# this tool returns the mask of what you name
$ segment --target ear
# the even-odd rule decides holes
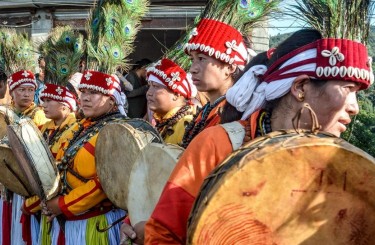
[[[309,77],[306,75],[301,75],[297,77],[296,77],[292,84],[291,91],[292,96],[298,101],[303,101],[306,91],[306,85],[311,82],[310,81]]]
[[[237,69],[237,65],[233,64],[229,65],[226,65],[225,75],[228,76],[232,75],[236,70]]]

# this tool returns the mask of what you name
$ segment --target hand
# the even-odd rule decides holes
[[[48,201],[46,201],[47,210],[52,214],[56,216],[61,214],[62,213],[59,207],[58,202],[60,196],[58,196]]]
[[[46,202],[42,201],[41,204],[42,210],[42,214],[46,216],[47,218],[47,223],[53,222],[51,221],[58,215],[53,214],[48,208]]]
[[[145,221],[141,221],[132,227],[132,226],[126,223],[123,223],[120,230],[120,245],[124,245],[129,243],[129,241],[133,241],[133,243],[131,244],[140,245],[144,244],[144,233]]]

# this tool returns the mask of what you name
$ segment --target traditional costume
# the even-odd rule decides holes
[[[174,108],[164,115],[160,115],[154,112],[153,116],[156,122],[156,127],[166,143],[177,144],[181,143],[184,132],[187,125],[193,118],[192,114],[194,109],[191,102],[192,98],[196,95],[197,91],[195,86],[192,81],[191,78],[182,68],[172,61],[168,59],[162,59],[154,66],[148,68],[147,74],[149,82],[154,82],[163,86],[170,91],[184,97],[187,102],[185,106]]]
[[[250,50],[245,41],[244,36],[249,35],[254,23],[254,19],[258,19],[271,8],[268,6],[264,7],[262,3],[252,3],[248,5],[241,2],[233,3],[233,1],[209,1],[207,6],[201,17],[201,19],[196,27],[192,29],[188,42],[185,44],[184,49],[189,56],[193,50],[206,55],[226,64],[232,65],[236,65],[238,70],[242,71],[251,58],[250,54]],[[182,146],[186,148],[193,138],[204,129],[215,125],[220,124],[221,119],[220,115],[226,102],[225,93],[213,102],[212,101],[204,105],[195,116],[191,124],[187,127],[183,140]]]
[[[64,141],[63,136],[64,132],[76,122],[74,113],[77,107],[76,98],[73,93],[67,87],[71,76],[78,71],[80,59],[83,55],[83,36],[73,31],[70,26],[65,27],[58,27],[54,28],[45,42],[40,46],[40,50],[45,58],[47,64],[45,78],[46,83],[40,94],[39,101],[52,100],[58,102],[69,108],[70,112],[64,119],[60,125],[56,125],[54,119],[39,127],[51,151],[55,159],[60,148],[60,142]],[[36,196],[24,200],[23,211],[30,215],[39,215],[41,200]],[[51,237],[50,228],[46,221],[46,217],[42,214],[41,221],[41,228],[37,232],[39,235],[39,244],[52,244]],[[34,231],[25,226],[23,233],[31,232],[31,235]],[[57,243],[55,234],[51,234],[55,239],[53,244]],[[59,230],[55,226],[54,231]]]
[[[264,66],[252,66],[227,93],[228,102],[244,113],[241,121],[215,126],[205,130],[194,139],[184,153],[170,177],[151,218],[146,225],[146,244],[185,243],[186,235],[186,228],[188,216],[203,181],[232,151],[238,149],[246,136],[254,138],[272,131],[270,127],[270,115],[265,111],[260,111],[266,102],[279,98],[289,92],[293,81],[298,75],[305,74],[315,79],[324,80],[335,80],[352,81],[361,84],[361,88],[367,88],[373,80],[373,76],[366,48],[362,43],[342,38],[350,38],[346,34],[338,38],[327,38],[334,37],[323,32],[324,38],[310,43],[294,50],[283,57],[274,56],[275,62],[268,68]],[[338,9],[333,9],[324,4],[320,6],[321,11],[330,13],[339,12],[343,9],[352,9],[348,6],[335,3]],[[367,9],[369,1],[364,1],[358,9]],[[335,28],[331,29],[334,34],[349,29],[345,26],[341,31]],[[298,39],[298,34],[290,38],[291,42]],[[319,24],[328,30],[328,25]],[[361,35],[351,37],[356,39]],[[362,17],[367,19],[367,14]],[[237,137],[237,142],[232,141]],[[313,19],[316,15],[310,15]]]
[[[62,144],[56,158],[61,160],[58,167],[61,178],[61,192],[57,199],[62,218],[66,220],[64,227],[64,233],[60,232],[58,240],[64,239],[66,244],[119,244],[119,224],[104,232],[99,232],[96,227],[97,223],[103,227],[114,222],[124,215],[125,211],[116,208],[108,199],[102,188],[96,171],[95,152],[96,142],[99,132],[104,125],[111,122],[122,123],[126,119],[124,109],[125,96],[121,91],[120,82],[114,72],[126,68],[126,58],[132,50],[132,46],[140,19],[147,9],[148,1],[138,1],[134,2],[117,0],[119,1],[100,1],[92,13],[89,20],[90,27],[87,44],[88,50],[88,69],[84,73],[78,86],[79,90],[87,90],[94,91],[113,98],[115,103],[114,109],[95,118],[85,118],[71,127],[64,135],[65,140]]]
[[[16,30],[4,29],[1,31],[2,54],[1,54],[5,61],[5,71],[9,78],[9,92],[11,93],[20,86],[28,86],[36,89],[37,85],[34,74],[31,70],[35,67],[35,60],[34,62],[32,47],[26,35],[27,34],[18,34],[14,31]],[[23,244],[21,221],[21,208],[23,200],[20,195],[6,191],[5,193],[7,197],[3,203],[2,230],[2,240],[3,244]],[[41,108],[37,106],[32,102],[30,104],[26,109],[20,111],[14,101],[12,101],[11,105],[7,107],[16,113],[19,118],[26,117],[31,118],[36,125],[41,125],[49,121],[45,117],[44,113]],[[35,220],[31,220],[31,225],[38,230],[38,222]],[[37,239],[37,235],[34,237],[28,238],[36,243]]]

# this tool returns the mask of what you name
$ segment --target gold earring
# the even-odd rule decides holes
[[[298,93],[298,97],[299,101],[303,101],[304,99],[304,93]]]

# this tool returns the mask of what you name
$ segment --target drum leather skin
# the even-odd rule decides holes
[[[169,144],[166,145],[157,143],[150,143],[142,150],[133,167],[129,179],[129,187],[125,190],[119,190],[128,192],[128,199],[123,201],[129,213],[129,217],[132,224],[135,224],[141,221],[147,221],[155,207],[160,197],[162,191],[184,148],[175,145]]]
[[[162,143],[162,139],[156,130],[146,121],[139,119],[131,119],[121,123],[109,123],[100,130],[97,140],[95,152],[96,167],[98,176],[103,189],[109,199],[118,207],[127,210],[126,205],[128,197],[127,187],[129,186],[130,173],[135,162],[144,147],[151,142]]]
[[[31,196],[36,194],[33,191],[29,182],[20,168],[7,140],[4,139],[0,141],[0,181],[5,187],[13,192],[26,197]]]
[[[232,154],[206,178],[189,217],[188,228],[188,244],[242,244],[283,245],[298,244],[305,245],[328,244],[341,245],[369,245],[375,243],[375,159],[361,150],[341,139],[322,133],[316,135],[301,133],[290,132],[274,132],[264,137],[253,140]]]
[[[16,120],[19,120],[19,117],[11,110],[4,106],[0,106],[0,139],[7,135],[7,125],[11,123]]]
[[[43,200],[48,200],[54,196],[49,193],[54,193],[57,191],[55,186],[57,173],[57,169],[54,158],[40,132],[30,118],[23,118],[17,123],[8,126],[8,135],[11,148],[19,165],[30,184],[33,192]]]

